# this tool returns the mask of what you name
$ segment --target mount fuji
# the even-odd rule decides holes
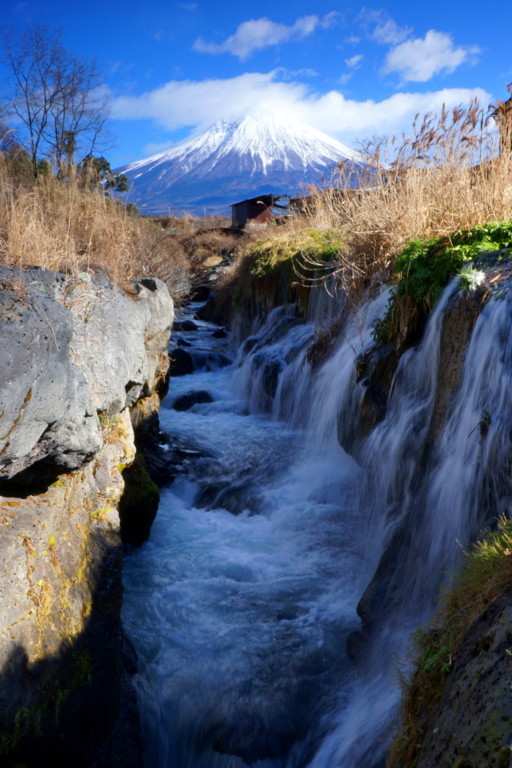
[[[312,184],[323,186],[329,181],[339,162],[348,161],[356,166],[362,166],[360,154],[308,125],[272,116],[258,118],[249,116],[240,121],[217,123],[205,133],[180,143],[166,151],[117,169],[129,178],[130,190],[127,199],[137,205],[142,213],[161,214],[189,212],[196,215],[227,215],[231,204],[262,194],[278,194],[296,195],[305,194],[308,186]]]

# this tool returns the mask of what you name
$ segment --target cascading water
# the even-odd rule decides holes
[[[403,354],[394,377],[385,418],[359,443],[356,461],[339,446],[338,438],[351,429],[365,386],[356,382],[356,360],[372,347],[371,326],[384,309],[386,295],[366,305],[344,330],[339,342],[322,365],[311,366],[308,355],[315,325],[297,318],[294,307],[276,308],[255,335],[244,341],[233,364],[217,368],[224,342],[211,336],[214,327],[204,322],[188,335],[197,370],[175,379],[161,410],[161,428],[173,440],[193,449],[173,483],[163,490],[160,509],[149,541],[126,560],[124,622],[140,659],[136,680],[149,768],[374,768],[383,764],[390,724],[400,694],[395,675],[396,658],[405,656],[411,631],[432,613],[440,583],[459,556],[461,545],[474,537],[485,520],[506,509],[509,502],[510,416],[510,299],[489,302],[477,321],[467,353],[461,388],[433,448],[430,422],[435,405],[443,316],[458,291],[454,283],[440,300],[419,346]],[[179,412],[171,408],[176,398],[189,391],[207,391],[213,400]],[[355,608],[364,592],[360,609],[367,625],[362,633]],[[356,665],[347,657],[347,639]],[[489,414],[484,435],[482,415]]]

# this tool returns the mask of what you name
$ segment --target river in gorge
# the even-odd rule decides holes
[[[357,461],[340,447],[340,434],[349,430],[362,395],[362,383],[356,382],[355,361],[372,346],[371,328],[386,306],[386,293],[366,304],[350,321],[325,361],[315,367],[307,355],[318,325],[337,301],[321,299],[309,322],[299,316],[295,305],[276,308],[237,348],[210,323],[195,320],[196,329],[173,334],[173,340],[183,338],[195,363],[193,373],[174,377],[160,412],[163,452],[180,445],[180,461],[173,481],[162,489],[160,508],[148,542],[125,558],[123,622],[140,660],[136,681],[148,768],[381,768],[400,695],[397,669],[406,659],[411,631],[431,615],[441,581],[460,556],[460,544],[474,536],[482,519],[482,504],[507,504],[498,468],[490,485],[488,467],[495,464],[497,449],[509,448],[510,437],[494,419],[484,445],[476,427],[485,409],[510,413],[508,332],[511,301],[491,302],[477,322],[468,351],[461,392],[428,463],[422,461],[434,407],[443,314],[457,291],[452,284],[438,304],[420,344],[403,354],[394,377],[386,415],[357,448]],[[395,555],[382,578],[395,589],[372,590],[376,628],[365,639],[356,607],[388,551]],[[172,405],[188,392],[209,393],[186,411]],[[482,356],[482,335],[492,332],[504,337]],[[497,370],[496,383],[477,386],[491,365]],[[181,319],[192,318],[198,305],[191,304]],[[411,515],[418,533],[411,536]]]

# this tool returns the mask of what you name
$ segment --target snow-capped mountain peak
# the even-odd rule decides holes
[[[188,139],[165,151],[134,163],[119,170],[127,175],[133,187],[130,199],[149,212],[185,211],[200,212],[228,212],[229,205],[242,199],[266,193],[281,194],[300,194],[309,184],[320,184],[328,179],[340,161],[349,160],[358,165],[361,161],[357,152],[311,127],[273,115],[261,117],[249,116],[240,121],[215,123],[206,133]]]

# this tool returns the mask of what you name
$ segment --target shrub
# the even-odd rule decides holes
[[[395,260],[395,275],[397,283],[389,300],[385,317],[376,323],[374,330],[374,339],[378,342],[387,342],[396,338],[402,340],[421,313],[428,313],[439,297],[443,289],[452,277],[459,273],[463,282],[463,287],[468,287],[470,282],[475,283],[481,273],[475,270],[470,271],[461,269],[469,262],[473,262],[481,253],[512,248],[512,222],[490,223],[490,224],[457,232],[447,237],[435,238],[424,241],[413,239]]]

